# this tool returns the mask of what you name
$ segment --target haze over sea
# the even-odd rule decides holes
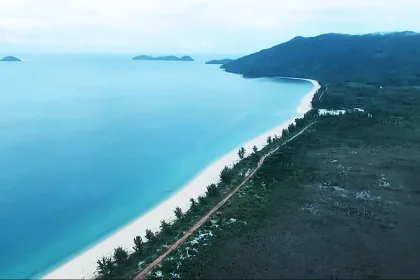
[[[205,60],[221,56],[195,57],[196,62],[131,61],[131,55],[71,55],[21,54],[22,63],[0,63],[0,225],[0,278],[15,278],[38,277],[67,261],[138,217],[169,197],[209,164],[247,141],[288,120],[297,116],[296,107],[313,86],[310,82],[266,79],[245,79],[240,76],[224,72],[215,65],[204,65]]]

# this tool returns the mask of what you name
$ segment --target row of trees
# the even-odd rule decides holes
[[[133,240],[134,245],[133,248],[134,252],[131,256],[126,249],[120,247],[116,248],[112,257],[104,257],[97,261],[97,271],[106,279],[112,278],[115,270],[118,267],[124,267],[132,257],[139,258],[143,257],[147,247],[158,245],[156,242],[158,234],[169,235],[176,234],[172,224],[164,220],[162,220],[160,224],[160,232],[154,233],[151,229],[146,229],[145,233],[146,243],[140,236],[136,236]],[[224,185],[228,185],[232,183],[235,176],[233,169],[226,166],[220,173],[220,183],[219,185],[213,184],[207,186],[207,190],[205,196],[199,196],[197,200],[190,198],[190,206],[187,212],[185,214],[179,206],[175,208],[174,213],[177,221],[182,222],[186,219],[186,216],[190,213],[189,219],[193,218],[199,211],[201,206],[206,206],[209,202],[209,198],[214,198],[220,196],[220,185]],[[304,126],[317,115],[318,110],[311,110],[305,114],[303,118],[295,120],[295,124],[290,124],[288,128],[284,129],[282,136],[286,136],[290,133],[293,133]],[[253,146],[252,151],[249,157],[252,164],[256,164],[260,160],[261,156],[256,146]],[[238,152],[239,159],[245,159],[246,151],[244,147],[241,147]],[[269,136],[266,140],[267,144],[269,145],[276,142],[279,138]]]
[[[146,229],[145,234],[146,242],[143,241],[142,237],[136,236],[133,240],[134,245],[133,248],[134,253],[131,256],[126,249],[119,247],[114,250],[112,257],[103,257],[97,261],[97,271],[104,279],[114,279],[116,269],[123,267],[129,264],[130,258],[137,258],[142,257],[148,246],[158,245],[156,243],[158,234],[168,235],[174,233],[174,230],[171,223],[164,220],[162,220],[160,224],[160,232],[156,233],[149,229]],[[208,205],[210,198],[215,198],[221,195],[220,189],[218,185],[214,184],[210,184],[207,188],[207,190],[204,196],[199,196],[196,202],[192,197],[190,200],[190,208],[185,214],[180,207],[176,207],[174,211],[175,216],[178,221],[183,222],[189,212],[194,215],[199,212],[201,206]],[[220,174],[220,179],[222,184],[227,185],[231,183],[234,176],[231,168],[225,167]]]
[[[243,147],[241,147],[238,152],[239,153],[237,153],[240,159],[244,159],[246,154],[246,149]],[[258,148],[254,145],[252,149],[252,153],[255,154],[258,152]],[[268,144],[272,143],[274,141],[272,137],[270,136],[268,136],[267,141]]]
[[[298,137],[296,142],[292,141],[290,145],[285,146],[276,153],[273,157],[269,157],[264,165],[259,170],[253,178],[252,188],[249,192],[254,192],[261,194],[274,187],[276,182],[286,177],[295,176],[297,172],[301,172],[296,162],[296,155],[301,146],[308,146],[315,140],[304,133],[302,137]],[[237,154],[242,161],[232,169],[224,168],[220,175],[221,183],[232,183],[237,179],[236,174],[250,166],[254,166],[260,160],[262,155],[279,144],[279,138],[276,136],[266,138],[267,146],[260,151],[255,145],[247,158],[246,154],[246,150],[243,146],[239,149]],[[167,264],[172,270],[166,270],[171,272],[175,271],[183,278],[190,279],[192,275],[190,271],[195,271],[195,266],[203,261],[207,261],[215,255],[208,253],[218,249],[208,249],[202,248],[197,256],[186,263],[183,262],[181,267],[176,267],[176,260],[165,260],[162,264],[162,271]],[[317,116],[317,110],[306,113],[301,120],[296,120],[296,125],[292,124],[286,129],[287,133],[295,134],[300,128],[305,126],[312,122],[314,117]],[[248,207],[253,214],[251,219],[259,219],[259,217],[254,216],[255,204],[262,204],[261,202],[251,198]],[[236,217],[241,217],[246,210],[239,208],[234,211]],[[266,204],[261,207],[266,207]],[[174,265],[175,262],[175,269],[173,269]]]
[[[129,259],[129,255],[127,251],[121,247],[119,247],[114,250],[114,252],[113,256],[114,262],[111,257],[104,257],[96,262],[98,266],[97,269],[100,274],[106,279],[112,278],[113,274],[115,270],[116,266],[121,266],[125,264],[128,260]],[[136,243],[136,241],[137,236],[134,240]],[[141,238],[139,237],[140,238],[140,242],[141,242]],[[136,247],[133,248],[137,249]]]

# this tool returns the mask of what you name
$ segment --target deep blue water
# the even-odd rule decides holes
[[[307,82],[281,82],[268,79],[244,79],[240,76],[223,72],[217,65],[204,65],[204,61],[188,62],[163,62],[131,61],[129,55],[25,55],[19,56],[25,61],[21,63],[0,63],[0,278],[23,278],[42,274],[125,225],[163,200],[193,177],[208,164],[241,144],[295,116],[300,99],[313,87]]]

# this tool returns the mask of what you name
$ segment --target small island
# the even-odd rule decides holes
[[[194,61],[194,59],[190,56],[184,56],[180,57],[174,56],[164,56],[156,57],[145,55],[138,55],[140,56],[133,57],[132,60],[140,60],[159,61],[189,61],[187,62]]]
[[[2,62],[20,62],[22,61],[18,58],[13,56],[7,56],[1,59],[0,60]]]
[[[218,59],[212,60],[205,62],[205,64],[216,64],[221,65],[229,63],[234,61],[234,59],[229,59],[225,58],[227,59],[222,59],[216,60]]]

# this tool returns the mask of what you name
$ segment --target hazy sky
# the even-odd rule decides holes
[[[365,33],[379,31],[407,30],[420,31],[420,0],[146,0],[0,0],[0,52],[39,51],[88,52],[172,53],[181,54],[198,53],[250,53],[283,42],[299,35],[310,36],[331,32],[352,33]]]

